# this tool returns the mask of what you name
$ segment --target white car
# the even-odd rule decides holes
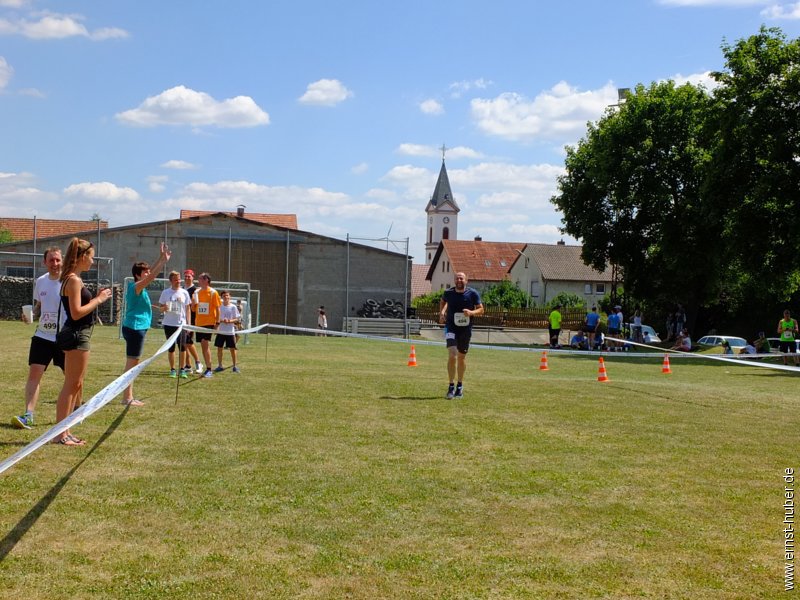
[[[708,347],[721,346],[727,341],[734,353],[737,354],[747,345],[747,341],[743,338],[734,336],[716,335],[709,335],[700,338],[697,342],[698,345]]]
[[[662,341],[657,333],[654,328],[648,325],[641,325],[643,338],[647,333],[650,336],[648,341],[651,343],[659,343]],[[628,332],[632,340],[633,330],[633,325],[630,323],[623,323],[624,331]]]

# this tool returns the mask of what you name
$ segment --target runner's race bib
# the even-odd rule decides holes
[[[167,312],[174,315],[180,315],[182,311],[182,305],[179,301],[173,300],[167,304]]]
[[[57,326],[58,312],[41,312],[38,329],[44,333],[51,334],[55,334],[57,330]]]
[[[454,324],[457,326],[467,326],[470,322],[470,318],[462,312],[455,312],[454,315]]]
[[[205,302],[199,302],[197,308],[197,314],[204,315],[208,315],[209,313],[209,303]]]

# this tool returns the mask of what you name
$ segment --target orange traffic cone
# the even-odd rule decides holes
[[[665,353],[662,366],[662,374],[670,374],[672,373],[668,356],[669,355]]]
[[[549,370],[547,359],[547,353],[543,352],[541,357],[539,370],[540,370],[544,371]]]
[[[607,374],[605,366],[603,357],[601,356],[599,359],[598,382],[611,382]]]
[[[411,347],[411,351],[409,357],[408,363],[407,363],[409,367],[418,367],[417,363],[414,344]]]

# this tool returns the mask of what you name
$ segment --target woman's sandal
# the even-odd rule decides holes
[[[77,439],[70,436],[64,436],[66,437],[59,438],[52,441],[51,443],[56,444],[67,446],[80,446],[85,445],[85,441],[81,440],[77,440]]]
[[[67,437],[77,445],[82,446],[86,445],[86,440],[78,438],[72,434],[68,434],[68,436]]]

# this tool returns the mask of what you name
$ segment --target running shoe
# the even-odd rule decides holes
[[[177,373],[175,369],[174,368],[170,370],[169,377],[171,378],[175,378],[177,377]]]
[[[223,367],[220,365],[214,369],[214,372],[217,373],[224,371],[224,367]]]
[[[26,413],[20,416],[14,416],[11,421],[12,426],[19,429],[31,429],[34,423],[33,420],[33,415],[29,413]]]
[[[182,378],[184,379],[188,378],[188,374],[186,370],[182,369],[180,372],[180,378]]]
[[[196,368],[195,372],[198,374],[200,374],[204,373],[204,367],[202,363],[198,362],[196,364]]]
[[[206,378],[211,378],[213,377],[213,373],[211,369],[207,369],[204,374],[203,377]]]
[[[238,367],[234,366],[233,368],[232,366],[232,373],[240,373],[240,369]]]
[[[446,396],[446,399],[452,399],[454,398],[455,388],[454,384],[450,383],[448,388]]]
[[[455,391],[454,398],[459,399],[463,398],[463,387],[462,385],[458,385],[455,389]]]

